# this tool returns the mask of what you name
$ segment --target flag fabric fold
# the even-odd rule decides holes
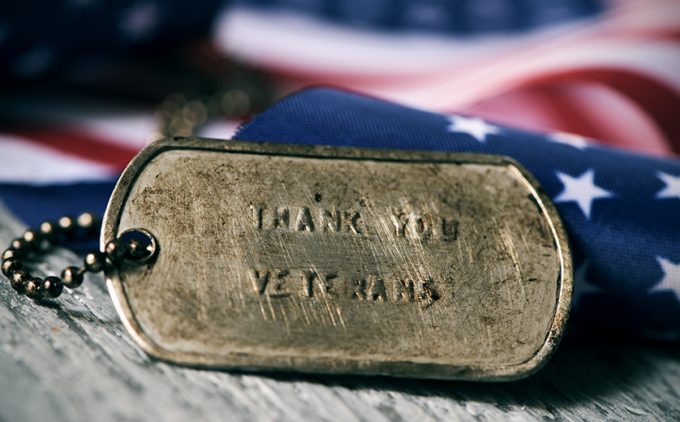
[[[435,114],[337,90],[316,88],[293,95],[272,106],[240,129],[233,138],[242,140],[376,148],[450,151],[497,154],[513,157],[528,169],[540,182],[557,207],[567,229],[575,258],[575,316],[592,324],[669,339],[680,339],[680,160],[638,155],[595,145],[580,137],[559,133],[544,135],[503,127],[472,116]]]

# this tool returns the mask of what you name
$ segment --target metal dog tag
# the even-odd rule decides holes
[[[503,157],[433,152],[391,151],[177,138],[154,143],[137,156],[119,180],[106,213],[102,245],[129,230],[145,230],[155,238],[158,249],[154,260],[141,267],[108,268],[108,286],[121,318],[140,346],[151,355],[172,362],[207,367],[323,373],[376,374],[405,377],[486,380],[513,379],[528,375],[544,363],[556,347],[567,319],[572,287],[571,258],[564,230],[555,210],[534,179],[514,161]]]

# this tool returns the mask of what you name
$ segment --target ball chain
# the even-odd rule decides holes
[[[61,273],[61,277],[49,276],[42,278],[33,276],[28,270],[26,264],[34,258],[50,251],[54,246],[64,244],[74,240],[84,240],[96,235],[99,227],[99,220],[92,213],[82,213],[76,218],[64,216],[54,221],[46,221],[40,224],[37,229],[27,229],[22,236],[12,240],[8,248],[2,253],[2,272],[10,281],[11,285],[17,292],[25,294],[32,299],[57,298],[62,294],[64,287],[72,289],[80,286],[83,282],[85,272],[96,273],[104,270],[108,262],[118,265],[124,258],[133,261],[140,261],[147,257],[151,252],[138,241],[133,239],[127,242],[116,239],[108,242],[105,248],[105,252],[93,251],[86,254],[83,260],[83,267],[71,266],[65,268]]]
[[[82,283],[86,272],[96,273],[104,270],[108,262],[117,265],[124,260],[141,263],[154,254],[154,247],[146,247],[140,242],[134,239],[124,242],[117,239],[107,243],[104,252],[96,251],[85,254],[83,267],[69,266],[62,271],[61,277],[49,276],[44,278],[34,277],[27,269],[25,264],[36,256],[46,253],[54,246],[67,243],[71,240],[83,239],[96,234],[99,223],[92,213],[83,213],[76,218],[64,216],[55,221],[45,221],[36,229],[27,229],[22,236],[11,241],[9,248],[2,253],[2,272],[9,280],[15,290],[34,299],[55,298],[61,295],[64,287],[73,288],[79,287]],[[273,98],[272,91],[263,77],[246,68],[239,73],[240,84],[232,86],[207,96],[173,95],[167,98],[163,103],[158,114],[159,124],[159,133],[155,133],[152,137],[181,135],[189,136],[195,133],[200,126],[217,117],[243,116],[270,103]]]

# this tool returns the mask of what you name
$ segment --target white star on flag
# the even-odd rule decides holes
[[[656,198],[680,198],[680,176],[675,176],[661,172],[658,172],[657,175],[665,184],[664,188],[656,194]]]
[[[580,303],[583,296],[601,291],[597,287],[592,284],[590,284],[586,276],[587,272],[588,262],[586,261],[574,270],[574,281],[572,303],[572,307],[574,308],[578,307]]]
[[[547,138],[554,142],[571,146],[577,149],[582,150],[588,147],[589,145],[585,138],[575,134],[561,132],[557,132],[552,134]]]
[[[653,286],[650,292],[672,291],[679,300],[680,298],[680,263],[676,264],[660,256],[656,256],[657,261],[660,265],[664,274],[663,278],[657,285]]]
[[[499,128],[495,126],[488,124],[483,120],[479,118],[466,117],[460,116],[450,116],[450,124],[447,129],[451,132],[465,133],[473,137],[481,143],[485,143],[488,135],[493,134],[499,134]]]
[[[590,219],[591,212],[593,201],[600,198],[606,198],[614,196],[613,193],[601,188],[594,184],[594,169],[589,169],[580,176],[574,177],[558,171],[557,175],[564,186],[564,190],[556,197],[554,198],[554,202],[568,202],[572,201],[576,202],[588,220]]]

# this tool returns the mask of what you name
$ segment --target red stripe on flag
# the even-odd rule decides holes
[[[109,166],[117,170],[122,170],[137,153],[137,149],[121,145],[115,141],[89,131],[52,126],[35,129],[22,128],[4,132],[21,138],[27,141],[47,147],[65,154]]]
[[[541,77],[531,81],[527,86],[537,86],[550,83],[568,81],[572,82],[579,81],[597,82],[610,87],[628,98],[639,106],[657,125],[664,134],[671,148],[675,154],[680,154],[680,120],[677,116],[677,112],[680,107],[680,94],[661,81],[646,75],[622,69],[612,68],[591,68],[586,69],[563,72]]]
[[[597,82],[577,82],[554,83],[517,89],[463,108],[459,112],[477,116],[509,126],[540,132],[567,132],[583,136],[604,144],[650,154],[669,156],[673,154],[668,141],[657,126],[639,106],[612,88]]]

